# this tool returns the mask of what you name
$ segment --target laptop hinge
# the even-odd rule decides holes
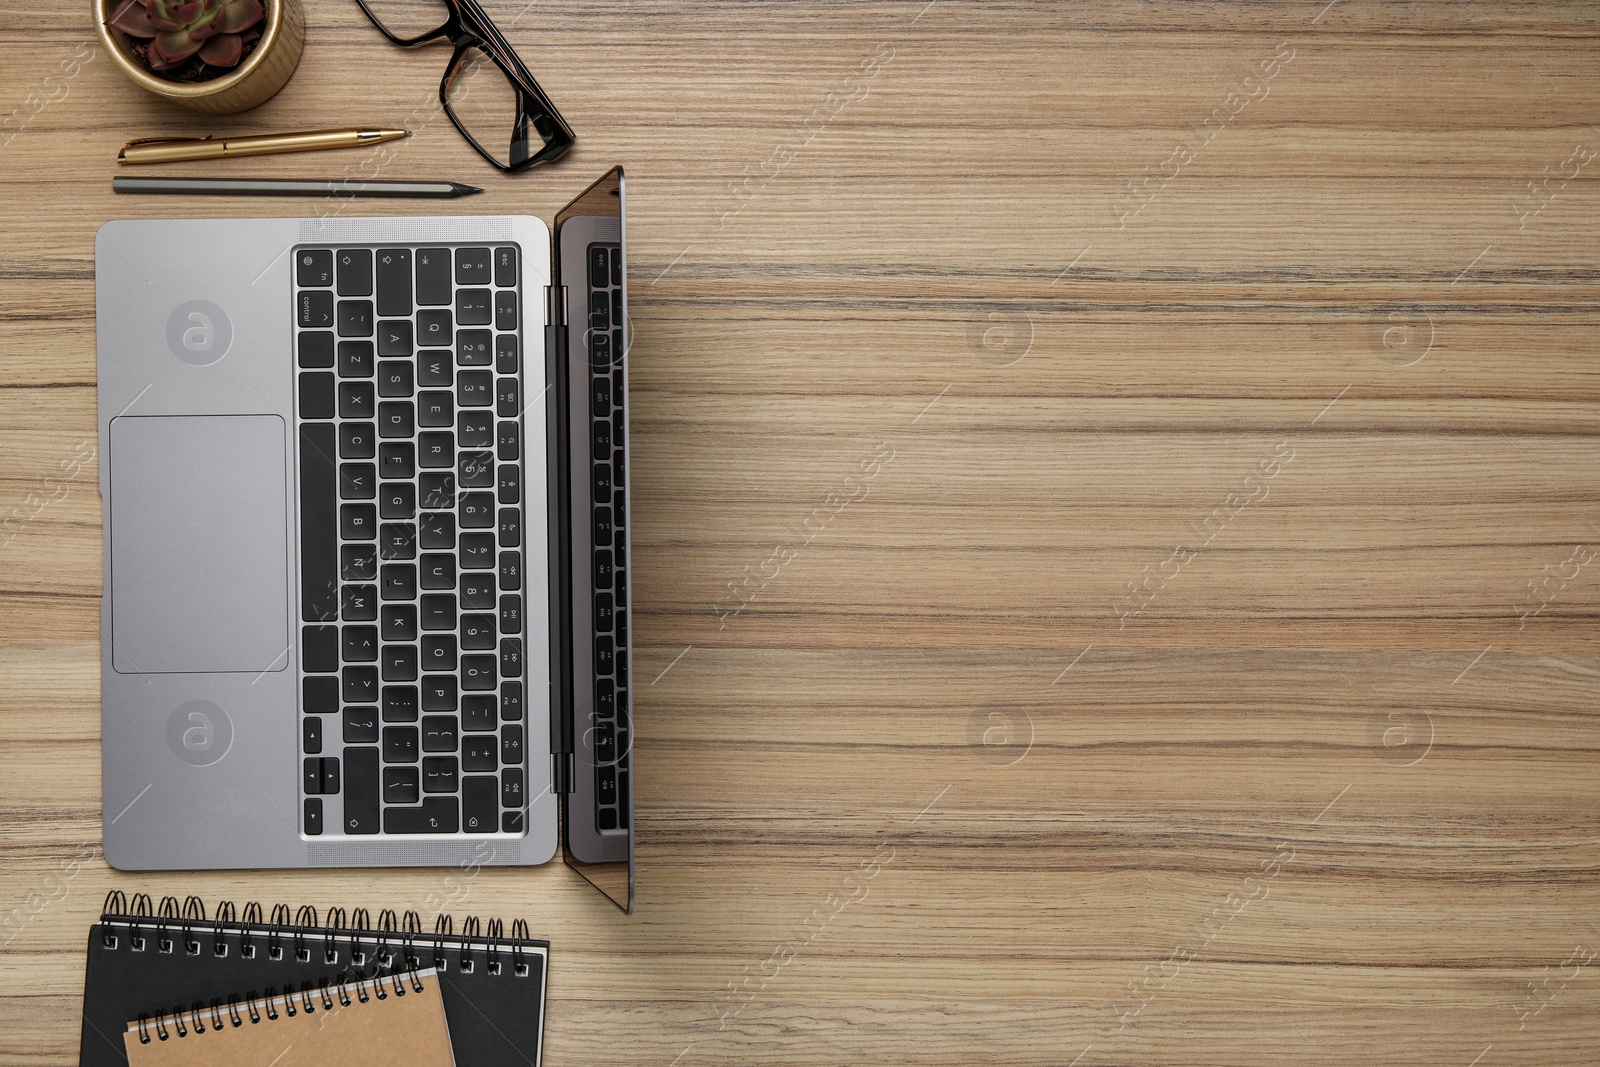
[[[559,795],[572,793],[573,789],[573,778],[574,758],[572,752],[552,754],[552,793]]]
[[[570,384],[565,315],[565,290],[557,278],[545,288],[546,336],[546,381],[550,384],[547,411],[550,501],[550,631],[551,635],[550,748],[552,755],[552,791],[561,795],[572,791],[572,757],[575,747],[572,628],[571,505],[569,425]]]

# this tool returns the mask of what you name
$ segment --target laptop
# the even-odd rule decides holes
[[[564,208],[551,228],[534,216],[110,221],[96,240],[100,485],[104,506],[105,576],[102,606],[103,830],[105,857],[119,870],[545,864],[562,845],[563,859],[626,910],[633,904],[633,821],[626,273],[623,171],[616,167]]]

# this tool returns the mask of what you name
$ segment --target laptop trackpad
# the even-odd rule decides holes
[[[284,420],[276,415],[243,416],[118,417],[110,423],[111,640],[113,668],[120,674],[281,671],[288,663],[289,622]]]

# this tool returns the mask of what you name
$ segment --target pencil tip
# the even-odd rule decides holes
[[[450,184],[456,196],[465,196],[477,194],[485,191],[480,187],[476,187],[455,182],[451,182]]]

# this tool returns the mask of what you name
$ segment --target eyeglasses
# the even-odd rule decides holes
[[[442,39],[450,40],[455,49],[440,86],[441,103],[456,128],[482,156],[503,172],[516,172],[560,158],[573,144],[575,135],[476,0],[357,0],[364,13],[391,42],[407,48]],[[536,133],[542,144],[536,147],[532,134]]]

